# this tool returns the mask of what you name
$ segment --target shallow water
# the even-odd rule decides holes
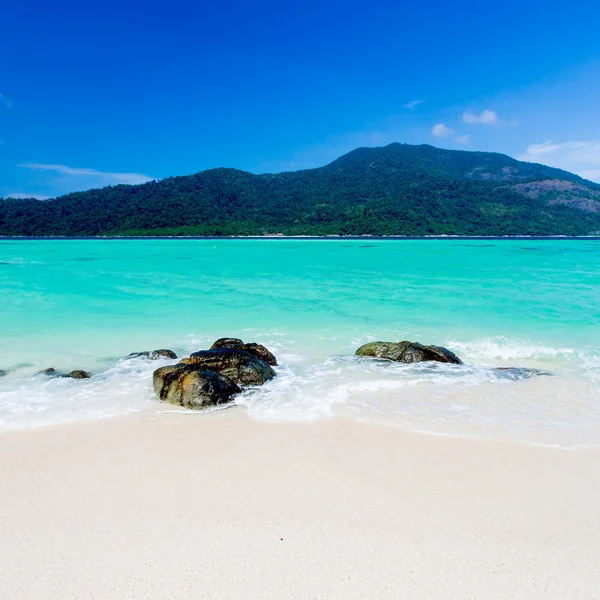
[[[593,240],[87,240],[0,240],[0,368],[10,372],[0,379],[0,428],[24,428],[156,408],[151,388],[151,372],[161,363],[121,358],[133,351],[169,347],[182,354],[208,347],[217,337],[234,336],[272,346],[280,361],[278,379],[237,399],[256,419],[305,420],[344,414],[442,434],[509,439],[564,446],[600,444],[600,242]],[[353,358],[354,350],[362,343],[376,339],[394,341],[404,339],[447,345],[469,366],[388,364]],[[550,370],[554,375],[514,381],[489,367],[512,365]],[[53,379],[34,374],[49,366],[64,371],[80,367],[96,374],[88,381]]]

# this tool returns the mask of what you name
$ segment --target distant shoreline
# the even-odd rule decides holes
[[[381,241],[390,240],[396,241],[409,240],[538,240],[600,240],[600,235],[578,236],[477,236],[460,236],[446,235],[418,236],[368,235],[346,236],[341,235],[315,236],[302,235],[294,236],[273,235],[255,236],[158,236],[0,236],[0,240],[11,240],[24,241],[31,240],[57,240],[66,241],[71,240],[75,241],[90,240],[300,240],[317,241],[322,240],[326,241],[345,240],[377,240]]]

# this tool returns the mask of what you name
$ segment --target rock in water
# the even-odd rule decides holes
[[[157,360],[162,358],[171,359],[178,359],[177,354],[171,350],[167,349],[159,349],[159,350],[139,352],[132,353],[127,356],[126,359],[144,357],[153,360]]]
[[[451,351],[443,347],[431,345],[427,346],[414,342],[403,341],[398,343],[388,342],[374,342],[363,345],[356,351],[356,355],[360,356],[386,359],[398,362],[409,363],[432,361],[456,364],[463,364],[461,360]]]
[[[42,370],[37,374],[42,375],[54,376],[59,374],[58,373],[56,369],[54,368],[47,368],[43,370]]]
[[[235,338],[220,338],[211,346],[211,350],[215,349],[222,348],[243,349],[244,345],[243,339]]]
[[[255,343],[248,343],[243,347],[246,351],[267,363],[272,366],[277,366],[277,361],[275,356],[263,345]]]
[[[190,355],[189,360],[192,365],[199,365],[202,369],[214,370],[228,377],[237,384],[254,386],[262,385],[274,377],[275,373],[269,364],[244,350],[238,350],[226,347],[196,352]]]
[[[6,370],[0,369],[0,378],[7,376],[9,372]]]
[[[221,338],[214,343],[211,347],[211,350],[222,348],[227,348],[239,350],[243,350],[262,360],[272,366],[277,366],[277,361],[275,356],[263,345],[255,343],[244,343],[240,338]]]
[[[87,379],[92,377],[92,374],[86,371],[80,370],[74,370],[69,373],[64,376],[64,377],[76,379]]]
[[[498,372],[501,376],[514,381],[522,380],[537,376],[552,376],[552,373],[534,368],[512,367],[498,367],[491,370]]]
[[[210,406],[228,402],[234,394],[241,392],[240,387],[229,378],[213,370],[204,370],[200,364],[178,364],[170,366],[161,367],[154,372],[153,379],[154,389],[158,397],[162,400],[172,404],[192,409],[201,409]]]
[[[62,378],[83,379],[87,379],[92,377],[92,373],[82,370],[74,370],[68,373],[61,373],[54,368],[48,368],[36,373],[39,375],[45,375],[51,377]]]

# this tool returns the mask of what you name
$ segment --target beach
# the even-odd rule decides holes
[[[251,417],[264,421],[302,421],[340,416],[400,425],[406,429],[458,436],[511,440],[566,447],[600,444],[600,314],[600,243],[596,240],[157,240],[3,240],[0,244],[0,332],[0,431],[41,427],[145,411],[156,401],[152,385],[152,372],[169,361],[130,360],[128,354],[168,347],[181,357],[209,347],[220,337],[234,337],[263,344],[277,356],[277,377],[269,385],[238,395],[236,403],[246,406]],[[375,341],[415,341],[447,347],[460,357],[465,365],[381,363],[356,359],[355,352],[364,343]],[[90,380],[78,381],[39,374],[52,367],[60,374],[82,369],[94,375]]]
[[[600,255],[594,240],[274,240],[5,240],[0,243],[0,480],[0,598],[10,599],[340,599],[595,599],[600,598],[600,345]],[[244,385],[224,410],[190,411],[159,401],[153,386],[153,372],[210,347],[224,335],[262,344],[276,356],[275,376],[261,386]],[[378,340],[418,342],[448,347],[463,363],[399,362],[355,355],[361,345]],[[83,370],[90,377],[78,380],[64,375]]]
[[[479,3],[240,2],[50,3],[24,1],[1,8],[5,62],[0,81],[0,600],[600,600],[600,68],[598,42],[599,5],[548,7],[531,2]]]
[[[515,443],[457,439],[337,417],[312,423],[262,423],[249,418],[243,406],[213,413],[172,413],[165,410],[38,429],[0,433],[0,444],[0,596],[7,599],[260,598],[600,598],[598,566],[600,526],[600,448],[562,449]]]

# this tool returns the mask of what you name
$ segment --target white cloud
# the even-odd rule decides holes
[[[11,101],[3,94],[0,94],[0,102],[2,102],[6,107],[10,109],[13,105]]]
[[[459,143],[459,144],[466,145],[470,142],[471,137],[469,133],[464,135],[460,135],[455,138],[455,141]]]
[[[137,173],[126,173],[104,172],[86,168],[74,168],[63,165],[55,164],[23,163],[17,166],[24,168],[37,171],[47,171],[57,173],[61,175],[82,179],[86,178],[95,180],[97,185],[104,185],[127,184],[132,185],[144,183],[155,179],[146,175]]]
[[[542,143],[529,145],[524,153],[517,157],[520,160],[539,163],[573,172],[585,178],[595,181],[600,182],[600,140],[580,141],[570,141],[558,143],[549,140]]]
[[[450,136],[454,134],[454,130],[450,128],[443,123],[439,123],[434,125],[431,132],[433,136],[440,137],[446,137]]]
[[[403,105],[403,107],[409,109],[413,109],[419,105],[425,102],[424,100],[413,100]]]
[[[6,195],[7,198],[22,199],[29,199],[31,198],[39,200],[48,200],[52,198],[52,196],[42,195],[38,194],[16,193],[10,193]]]
[[[500,120],[496,112],[486,109],[481,112],[480,114],[476,114],[467,112],[463,113],[462,119],[466,123],[473,126],[483,124],[481,125],[496,126],[500,124]]]

